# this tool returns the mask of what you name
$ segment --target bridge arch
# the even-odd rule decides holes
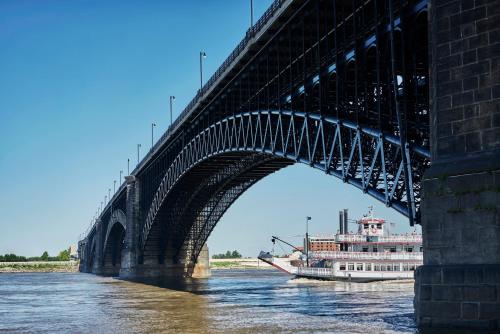
[[[189,264],[193,264],[203,244],[222,215],[239,196],[258,180],[287,165],[300,162],[334,176],[358,188],[414,220],[418,214],[420,185],[420,173],[404,173],[402,156],[406,155],[415,171],[425,169],[429,162],[429,152],[417,144],[400,147],[400,140],[394,134],[382,133],[375,129],[357,126],[353,123],[315,114],[286,111],[257,111],[232,115],[216,122],[198,133],[182,149],[166,172],[155,194],[140,235],[140,249],[144,251],[152,234],[162,234],[159,222],[176,208],[177,216],[168,218],[171,224],[178,223],[180,232],[176,247],[176,255],[182,254]],[[199,184],[191,175],[199,175],[199,179],[214,180],[212,184]],[[200,187],[184,192],[196,195],[187,200],[183,190],[194,184]],[[249,178],[241,177],[260,168],[261,172]],[[225,164],[210,164],[219,158],[225,158]],[[232,157],[233,163],[227,163],[227,157]],[[186,203],[180,209],[175,203]],[[416,197],[407,196],[409,190]],[[411,182],[405,182],[406,174]],[[412,189],[405,189],[408,183]]]
[[[126,229],[126,215],[122,210],[118,209],[112,213],[108,223],[103,246],[103,270],[105,275],[118,275],[121,267],[121,254],[123,246]]]

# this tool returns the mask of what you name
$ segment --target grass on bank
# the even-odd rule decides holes
[[[72,262],[59,262],[53,263],[41,262],[11,263],[0,263],[0,272],[48,272],[55,271],[66,272],[70,272],[77,271],[78,267],[78,261]]]

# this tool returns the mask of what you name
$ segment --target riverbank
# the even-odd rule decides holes
[[[54,272],[69,273],[78,272],[78,261],[51,261],[37,262],[0,262],[0,273],[17,273],[46,272]]]
[[[264,269],[266,270],[274,268],[272,266],[256,258],[239,258],[235,259],[210,259],[210,269],[213,270],[236,269]]]

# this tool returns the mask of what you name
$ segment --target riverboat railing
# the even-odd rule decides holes
[[[320,251],[318,252],[310,252],[308,256],[312,259],[343,260],[341,259],[350,260],[388,260],[386,261],[395,260],[410,260],[423,261],[423,253],[419,252],[401,252],[397,253],[385,252],[378,252],[374,253],[366,252],[350,252],[340,251],[342,252],[334,251]]]
[[[303,276],[324,277],[329,277],[334,275],[334,270],[331,268],[325,268],[305,267],[297,267],[296,274],[296,275]]]
[[[336,238],[336,242],[366,242],[367,240],[366,236],[362,235],[354,234],[338,234],[340,235],[336,235],[335,240]]]
[[[409,234],[407,235],[396,235],[375,237],[369,242],[390,243],[422,243],[422,236],[415,234]],[[352,234],[338,234],[335,238],[335,242],[345,242],[349,243],[349,242],[353,243],[358,242],[368,242],[366,235]]]
[[[421,243],[422,241],[422,236],[420,235],[393,235],[389,236],[383,236],[378,238],[378,242],[386,242],[413,243]]]

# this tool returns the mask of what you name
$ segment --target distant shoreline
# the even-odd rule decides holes
[[[71,273],[79,271],[79,261],[31,261],[29,262],[0,262],[0,273],[25,273],[48,272],[59,272],[64,273],[66,272]],[[273,269],[273,267],[266,263],[256,258],[237,258],[235,259],[210,259],[210,270],[217,270],[240,269],[263,270]]]
[[[241,269],[252,269],[258,270],[262,269],[266,270],[273,269],[272,266],[256,258],[236,258],[232,259],[210,259],[210,269],[213,270]]]
[[[32,262],[0,262],[0,273],[19,273],[54,272],[69,273],[78,272],[79,265],[79,261],[34,261]]]

